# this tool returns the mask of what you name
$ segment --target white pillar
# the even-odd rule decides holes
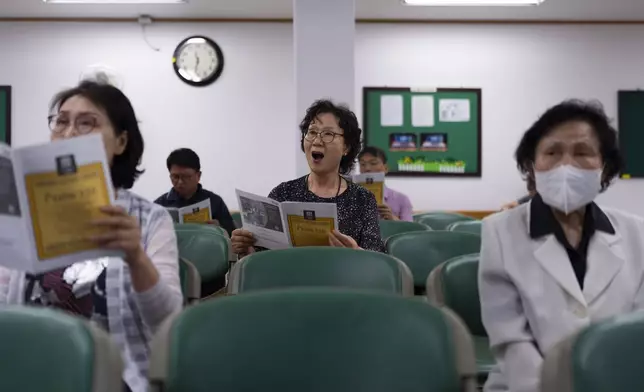
[[[316,99],[329,98],[335,102],[348,104],[352,109],[354,105],[354,66],[355,0],[293,0],[294,25],[294,41],[296,104],[297,126],[304,116],[306,110]],[[300,148],[300,131],[297,127],[296,148],[296,173],[298,177],[307,174],[309,170],[306,158]]]

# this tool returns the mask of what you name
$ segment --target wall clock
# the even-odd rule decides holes
[[[201,87],[209,85],[219,78],[224,68],[224,57],[220,47],[212,40],[204,36],[192,36],[181,41],[175,50],[172,60],[175,72],[180,79],[189,85]]]

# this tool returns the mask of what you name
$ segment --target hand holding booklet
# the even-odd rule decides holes
[[[240,208],[243,228],[253,233],[257,241],[256,246],[272,249],[279,249],[291,247],[316,246],[329,246],[329,232],[338,229],[337,206],[331,203],[278,202],[268,198],[237,190],[236,192]]]
[[[87,238],[102,233],[105,229],[93,227],[90,222],[103,216],[99,208],[114,203],[114,191],[101,135],[90,135],[34,146],[13,149],[0,142],[0,265],[30,273],[39,273],[68,266],[76,262],[108,256],[120,256],[123,252],[101,249]]]
[[[353,182],[358,184],[362,186],[374,194],[376,201],[379,206],[384,204],[384,189],[385,173],[379,172],[381,173],[365,173],[353,176]]]
[[[184,207],[178,208],[170,207],[166,208],[170,214],[173,220],[177,223],[207,223],[212,220],[210,199],[207,199],[200,202]]]

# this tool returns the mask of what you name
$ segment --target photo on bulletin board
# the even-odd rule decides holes
[[[440,88],[430,91],[414,91],[410,88],[374,87],[363,87],[363,128],[365,145],[377,147],[386,152],[390,176],[427,177],[439,176],[460,177],[482,177],[482,154],[481,147],[482,137],[481,104],[482,90],[474,88]]]
[[[11,145],[11,86],[0,86],[0,141],[9,145]]]

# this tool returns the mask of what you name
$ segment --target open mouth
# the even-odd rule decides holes
[[[314,163],[320,163],[323,158],[324,158],[324,154],[320,152],[315,151],[311,153],[312,158]]]

